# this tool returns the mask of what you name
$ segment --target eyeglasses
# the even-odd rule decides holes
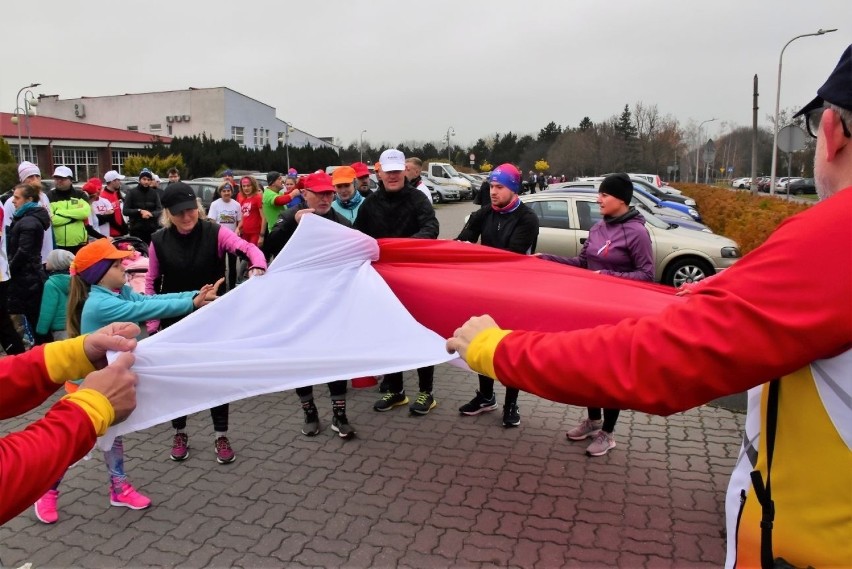
[[[809,135],[814,138],[817,138],[822,117],[828,106],[824,106],[813,110],[806,113],[805,118],[806,128]],[[835,112],[841,123],[845,137],[852,138],[852,136],[843,118],[839,113]]]

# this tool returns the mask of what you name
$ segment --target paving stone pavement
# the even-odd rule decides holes
[[[521,394],[522,425],[516,429],[502,429],[500,410],[476,417],[460,417],[456,409],[474,395],[476,376],[445,364],[436,369],[435,395],[439,405],[426,417],[411,417],[404,407],[378,414],[370,408],[378,396],[377,388],[350,390],[349,415],[359,437],[343,442],[330,428],[331,410],[325,387],[315,389],[324,429],[318,437],[301,436],[302,413],[293,391],[235,402],[231,407],[231,440],[238,455],[235,463],[221,466],[214,461],[212,424],[206,412],[189,417],[191,456],[184,464],[168,460],[172,429],[164,425],[125,437],[126,466],[132,482],[154,501],[144,512],[109,506],[105,467],[99,452],[70,470],[61,485],[59,523],[42,525],[30,509],[0,528],[0,566],[10,568],[32,562],[34,569],[54,567],[288,567],[407,567],[415,569],[454,567],[720,567],[724,560],[724,490],[738,450],[744,415],[706,406],[666,418],[624,411],[616,429],[617,448],[604,457],[591,459],[584,456],[585,443],[567,441],[563,432],[584,416],[585,410]],[[26,416],[0,423],[0,435],[19,429],[42,414],[44,407]],[[409,396],[416,390],[416,374],[405,373]]]

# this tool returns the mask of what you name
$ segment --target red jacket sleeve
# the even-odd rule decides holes
[[[283,194],[278,196],[274,199],[274,205],[278,206],[282,206],[287,204],[291,202],[293,198],[288,192],[287,194]]]
[[[17,515],[31,505],[49,489],[63,474],[69,465],[82,458],[94,445],[96,438],[94,426],[86,412],[74,403],[63,400],[54,405],[42,419],[30,425],[22,432],[10,434],[0,439],[0,525]]]
[[[60,387],[61,383],[51,381],[45,361],[43,346],[38,346],[23,354],[12,357],[0,358],[0,420],[16,416],[35,408],[43,402]]]
[[[513,331],[491,348],[495,375],[503,383],[559,402],[638,410],[658,414],[676,413],[723,395],[739,392],[792,372],[817,359],[834,356],[852,348],[852,187],[784,222],[764,244],[704,286],[698,287],[686,302],[670,305],[662,313],[591,329],[554,333]]]

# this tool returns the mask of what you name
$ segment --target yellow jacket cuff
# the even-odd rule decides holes
[[[77,405],[83,409],[89,417],[92,422],[98,437],[105,434],[107,429],[115,421],[115,412],[109,400],[101,393],[92,389],[81,389],[73,393],[65,396],[61,399],[67,400]]]
[[[67,340],[49,343],[45,345],[45,363],[49,376],[54,383],[60,384],[66,381],[82,378],[95,369],[85,353],[83,346],[86,334]]]
[[[483,331],[476,335],[469,345],[466,355],[466,360],[469,366],[475,371],[497,380],[494,364],[494,356],[497,346],[503,338],[511,332],[511,330],[504,330],[495,327]]]

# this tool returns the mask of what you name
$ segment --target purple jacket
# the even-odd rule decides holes
[[[631,207],[627,213],[616,218],[605,218],[591,227],[588,237],[579,256],[573,258],[544,254],[539,256],[544,259],[583,268],[618,277],[643,281],[653,281],[655,272],[651,241],[642,216],[638,211]]]

